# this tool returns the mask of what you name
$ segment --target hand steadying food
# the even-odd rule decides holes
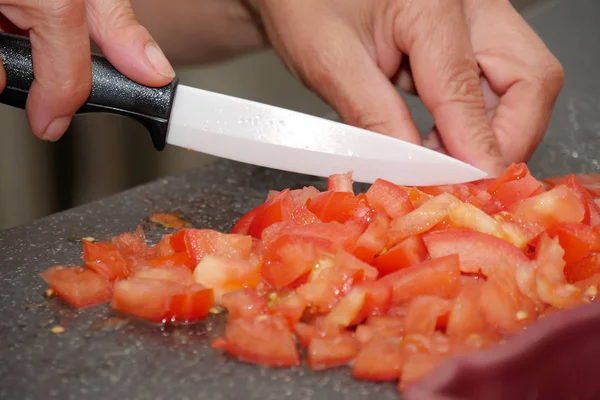
[[[273,0],[182,0],[166,3],[156,0],[135,0],[131,3],[140,21],[163,46],[170,61],[187,63],[216,60],[264,47],[269,40],[293,74],[335,108],[346,122],[417,143],[421,140],[407,107],[391,83],[398,83],[401,88],[417,92],[433,116],[436,126],[422,142],[496,175],[510,163],[528,160],[543,136],[554,104],[563,82],[563,72],[559,63],[533,31],[506,0],[463,0],[416,2],[401,0],[365,2],[359,0],[284,2]],[[155,73],[143,52],[146,43],[154,43],[145,29],[136,23],[127,1],[47,1],[35,2],[51,10],[36,19],[34,7],[0,5],[0,12],[23,29],[30,31],[36,44],[34,59],[42,61],[47,54],[60,54],[67,67],[57,62],[46,68],[39,66],[38,87],[32,94],[28,109],[33,132],[50,140],[58,139],[67,127],[70,117],[89,91],[88,45],[85,8],[91,35],[115,67],[132,79],[147,85],[167,84],[172,73],[167,61],[159,56],[160,62],[168,71],[161,74]],[[78,33],[77,45],[65,49],[63,36],[52,31]],[[54,132],[46,133],[48,124],[54,117],[62,117]],[[57,52],[41,52],[43,40],[57,48]],[[25,24],[23,16],[31,14]]]

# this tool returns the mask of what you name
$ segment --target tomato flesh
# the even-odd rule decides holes
[[[40,274],[43,279],[57,294],[64,301],[74,307],[81,308],[98,305],[107,301],[110,299],[111,293],[109,282],[107,278],[89,269],[85,269],[77,266],[67,267],[58,265],[48,269]]]

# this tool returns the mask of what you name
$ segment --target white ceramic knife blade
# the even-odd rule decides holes
[[[179,83],[174,97],[167,136],[167,143],[212,155],[241,162],[303,174],[325,177],[333,174],[351,171],[356,182],[372,183],[379,177],[401,185],[422,186],[461,183],[486,178],[486,173],[470,165],[427,148],[384,135],[326,119],[256,102],[186,86]]]

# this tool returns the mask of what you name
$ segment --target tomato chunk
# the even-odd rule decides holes
[[[86,264],[86,266],[109,280],[122,279],[127,277],[130,272],[126,262],[115,244],[106,242],[93,242],[83,241],[83,260]]]
[[[308,350],[308,363],[310,368],[314,370],[322,370],[348,364],[357,356],[360,349],[360,343],[348,333],[327,337],[314,337],[311,341]]]
[[[62,300],[74,307],[81,308],[92,306],[107,302],[110,299],[111,293],[109,282],[107,278],[89,269],[85,269],[77,266],[69,267],[58,265],[49,268],[40,274],[42,278],[56,293]]]
[[[385,213],[388,217],[393,219],[401,217],[414,209],[414,207],[408,194],[403,188],[388,181],[381,179],[377,179],[371,186],[366,193],[369,204],[377,211]]]

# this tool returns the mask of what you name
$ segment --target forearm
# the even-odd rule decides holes
[[[263,49],[268,45],[254,18],[240,0],[132,0],[137,19],[148,29],[173,65],[179,66],[220,61],[229,58],[249,52]]]

